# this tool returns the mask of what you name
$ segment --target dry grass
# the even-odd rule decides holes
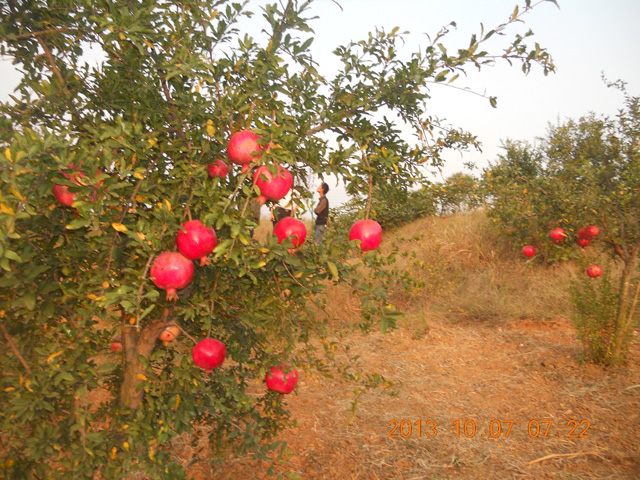
[[[276,471],[307,479],[528,479],[623,480],[640,478],[640,348],[633,342],[629,364],[620,370],[606,370],[579,362],[581,347],[569,319],[569,302],[564,290],[565,280],[576,272],[571,264],[555,268],[531,264],[507,247],[501,247],[486,228],[486,218],[480,213],[437,219],[425,219],[385,237],[385,253],[393,241],[408,255],[399,257],[397,266],[426,281],[426,288],[408,292],[395,288],[394,299],[408,312],[399,329],[382,336],[378,331],[366,336],[354,330],[347,334],[353,354],[360,354],[368,372],[379,372],[395,383],[396,396],[377,390],[366,392],[355,416],[350,412],[352,385],[303,372],[296,393],[284,398],[299,424],[280,435],[288,444],[288,463],[277,466]],[[192,470],[195,479],[249,480],[266,478],[266,461],[230,458],[215,469],[202,465]],[[358,302],[345,287],[331,287],[327,297],[331,299],[330,321],[337,327],[356,318]],[[392,437],[394,422],[403,422],[404,434]],[[549,432],[534,437],[536,422]]]

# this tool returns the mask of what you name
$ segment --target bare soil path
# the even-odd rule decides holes
[[[381,391],[366,392],[354,416],[350,410],[353,386],[340,380],[302,374],[296,393],[285,398],[298,424],[280,434],[288,444],[288,462],[277,466],[276,472],[304,479],[388,479],[407,480],[430,479],[640,479],[640,349],[636,341],[632,347],[629,365],[615,372],[579,362],[581,346],[568,319],[539,322],[518,318],[498,325],[452,323],[432,320],[428,333],[418,337],[407,327],[385,334],[351,335],[352,350],[360,354],[369,372],[379,372],[397,384],[395,397]],[[245,480],[266,478],[266,462],[230,458],[213,472],[204,466],[197,467],[196,478],[208,478]]]

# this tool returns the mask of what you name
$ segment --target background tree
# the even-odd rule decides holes
[[[615,119],[599,118],[592,114],[586,117],[550,127],[548,134],[537,146],[507,142],[505,156],[485,172],[484,181],[491,198],[490,215],[499,227],[522,245],[530,241],[543,248],[543,255],[550,261],[572,258],[595,262],[597,257],[592,248],[579,255],[574,240],[578,237],[580,228],[595,224],[600,229],[599,242],[605,246],[603,251],[621,264],[619,273],[613,264],[601,281],[600,289],[575,285],[572,289],[578,317],[577,325],[589,358],[600,363],[617,364],[625,361],[632,330],[638,319],[637,303],[640,292],[638,269],[638,251],[640,247],[640,156],[640,118],[639,99],[628,95],[622,82],[610,85],[621,89],[625,96],[624,107]],[[549,230],[559,226],[569,235],[563,245],[553,245],[549,239]],[[594,298],[607,299],[596,302],[602,309],[594,308]],[[614,277],[616,286],[612,286],[606,277]],[[611,308],[611,296],[615,297],[615,308]]]
[[[170,450],[177,435],[208,435],[214,453],[226,445],[264,457],[278,444],[268,442],[288,417],[279,395],[265,391],[262,382],[269,367],[283,362],[326,371],[332,348],[323,357],[308,341],[313,335],[326,340],[324,325],[315,313],[322,308],[318,295],[327,279],[350,282],[362,297],[365,323],[392,324],[395,313],[387,308],[384,293],[343,260],[349,256],[347,243],[329,242],[321,248],[306,246],[293,256],[270,236],[263,244],[250,237],[255,224],[249,203],[259,195],[250,172],[231,171],[226,179],[208,179],[206,166],[225,156],[230,134],[248,127],[260,135],[264,149],[258,163],[287,165],[300,189],[310,174],[342,176],[350,192],[370,196],[377,182],[411,183],[420,178],[423,164],[441,164],[441,150],[465,146],[474,137],[457,131],[437,131],[437,119],[425,114],[430,84],[452,81],[469,66],[481,67],[501,59],[520,62],[525,72],[538,63],[546,73],[555,68],[546,50],[525,44],[530,32],[503,43],[504,51],[491,54],[481,48],[493,35],[503,34],[532,7],[529,1],[495,29],[472,36],[469,47],[450,54],[442,43],[448,29],[443,29],[425,49],[404,62],[397,56],[402,37],[397,30],[373,32],[368,38],[335,50],[344,67],[334,79],[322,78],[308,49],[313,40],[310,2],[289,1],[261,6],[267,40],[262,44],[240,30],[249,3],[147,0],[123,2],[100,0],[6,1],[0,3],[0,53],[11,57],[23,76],[11,102],[0,105],[0,269],[0,311],[3,342],[0,428],[2,468],[12,478],[123,478],[129,471],[142,470],[154,478],[184,478],[184,467]],[[209,266],[196,266],[194,279],[173,304],[152,282],[149,268],[161,252],[175,249],[175,238],[183,222],[193,219],[215,228],[219,240]],[[215,337],[227,346],[227,362],[212,374],[203,373],[191,360],[191,347],[203,337]],[[51,193],[56,183],[75,195],[70,206],[62,207]],[[183,335],[165,346],[157,339],[168,325],[178,325]],[[395,121],[403,121],[417,136],[409,142],[398,133]],[[108,344],[119,334],[125,351],[120,355],[108,354]],[[373,253],[361,257],[371,269],[383,263]],[[99,62],[86,62],[88,48],[100,52]]]

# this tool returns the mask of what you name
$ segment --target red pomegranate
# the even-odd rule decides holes
[[[195,260],[199,259],[201,266],[207,265],[210,261],[207,257],[214,249],[217,245],[217,238],[215,232],[212,228],[208,228],[199,220],[192,220],[184,223],[178,233],[176,239],[176,245],[179,251],[187,258],[191,260]]]
[[[179,327],[175,325],[171,325],[167,327],[163,331],[158,338],[165,346],[171,341],[175,340],[179,336],[181,331]]]
[[[218,177],[222,178],[226,178],[228,171],[228,167],[226,163],[222,160],[217,160],[214,164],[210,164],[207,168],[209,177],[212,178]]]
[[[278,221],[278,222],[274,228],[273,233],[277,236],[279,245],[287,238],[293,236],[291,240],[293,244],[296,248],[303,244],[306,238],[307,232],[305,224],[301,220],[291,217],[285,217]]]
[[[578,236],[580,237],[576,238],[576,243],[580,246],[584,248],[591,244],[591,237],[586,237]]]
[[[586,272],[589,277],[595,278],[601,275],[602,274],[602,270],[600,266],[593,264],[595,265],[591,265],[587,268]]]
[[[287,394],[294,390],[298,380],[298,370],[288,368],[288,372],[286,374],[284,368],[281,364],[276,367],[272,366],[266,376],[265,382],[267,387],[271,390],[283,394]],[[291,365],[287,363],[287,367],[291,367]]]
[[[526,257],[531,258],[535,255],[536,251],[536,250],[532,245],[528,245],[524,247],[523,246],[522,252]]]
[[[279,165],[277,167],[277,174],[274,176],[266,165],[261,165],[254,174],[253,181],[260,189],[261,194],[258,200],[261,205],[265,203],[267,199],[273,201],[278,201],[286,196],[293,184],[293,180],[289,171]]]
[[[378,248],[381,242],[382,232],[382,228],[375,220],[360,220],[354,223],[349,232],[349,240],[360,240],[360,249],[364,252]]]
[[[243,130],[232,135],[228,143],[227,150],[228,158],[235,164],[242,166],[242,172],[247,171],[250,167],[250,163],[260,158],[263,148],[258,141],[261,138],[251,130]]]
[[[591,237],[596,237],[599,235],[600,231],[598,227],[594,225],[590,225],[592,226],[588,226],[586,229],[587,234]]]
[[[52,190],[53,194],[60,204],[64,206],[71,207],[77,196],[77,194],[69,191],[69,187],[66,185],[54,184]],[[86,175],[81,171],[72,162],[67,166],[75,172],[69,173],[62,171],[60,173],[75,185],[82,185],[78,180]],[[94,189],[93,193],[90,200],[95,201],[98,194],[98,191],[104,180],[99,180]],[[100,176],[103,172],[99,170],[95,173],[95,177]]]
[[[192,350],[192,357],[195,364],[199,367],[209,372],[221,365],[224,361],[226,356],[226,346],[221,342],[212,338],[205,338],[197,343]]]
[[[192,281],[195,268],[194,263],[179,252],[166,251],[157,256],[151,267],[150,274],[151,278],[155,285],[167,291],[167,300],[172,301],[176,301],[178,297],[176,290],[184,288]]]
[[[122,350],[122,344],[121,335],[118,335],[118,336],[114,338],[110,345],[110,350],[115,353],[123,351]]]
[[[71,207],[76,198],[77,194],[69,191],[69,187],[66,185],[54,184],[52,191],[55,197],[61,205]],[[80,185],[77,179],[78,178],[84,177],[84,173],[78,170],[73,163],[69,163],[69,168],[76,171],[72,174],[62,171],[60,173],[74,184],[76,185]]]
[[[566,236],[565,232],[562,228],[558,227],[550,232],[550,236],[552,240],[553,243],[558,244],[562,243],[562,242]]]

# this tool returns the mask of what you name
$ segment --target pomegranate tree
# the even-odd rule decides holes
[[[295,369],[290,369],[291,365],[287,364],[288,371],[285,374],[285,369],[281,364],[276,367],[270,367],[265,379],[266,386],[271,390],[283,394],[287,394],[294,390],[298,380],[298,371]]]
[[[226,178],[228,171],[228,167],[226,163],[222,160],[218,160],[213,164],[209,164],[207,167],[209,177],[212,178],[218,177],[222,178]]]
[[[192,350],[192,357],[195,364],[199,367],[209,372],[218,367],[224,362],[226,355],[226,346],[221,342],[212,338],[205,338],[197,343]]]
[[[157,256],[151,267],[150,276],[155,285],[167,291],[167,300],[174,301],[178,300],[177,290],[184,288],[191,282],[195,269],[194,263],[179,252],[166,251]]]
[[[354,223],[349,232],[349,240],[360,240],[360,247],[363,252],[377,249],[381,242],[382,228],[375,220],[363,219],[365,220],[360,220]]]
[[[178,249],[187,259],[194,260],[200,260],[200,265],[203,266],[209,263],[208,255],[214,250],[217,245],[217,239],[215,231],[211,228],[206,227],[200,220],[192,220],[184,223],[178,233],[176,239],[176,245]]]
[[[524,247],[523,246],[522,252],[526,257],[531,258],[535,255],[536,251],[536,250],[532,245],[528,245]]]
[[[254,174],[253,181],[260,189],[261,194],[258,200],[261,205],[265,203],[267,199],[273,201],[278,201],[286,196],[293,184],[293,179],[291,173],[284,167],[277,165],[277,172],[274,176],[267,165],[263,165],[258,168]]]
[[[260,158],[261,157],[263,148],[258,141],[261,137],[250,130],[243,130],[232,135],[228,143],[227,150],[228,158],[235,164],[242,166],[242,172],[246,172],[250,167],[250,163]]]
[[[293,237],[291,240],[295,248],[297,248],[304,243],[307,235],[306,225],[300,220],[292,217],[285,217],[278,221],[278,222],[274,228],[273,233],[277,236],[279,245],[288,237]]]

